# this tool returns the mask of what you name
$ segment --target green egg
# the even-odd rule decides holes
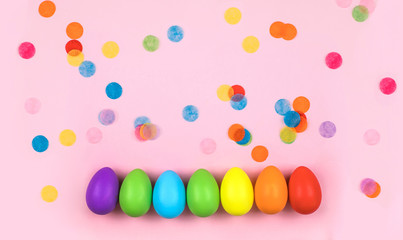
[[[143,215],[147,213],[151,205],[152,197],[152,186],[149,178],[143,170],[139,169],[135,169],[128,174],[125,178],[121,186],[119,196],[119,203],[121,208],[123,212],[132,217],[138,217]]]
[[[211,215],[215,213],[219,206],[220,201],[219,192],[219,188],[217,183],[215,179],[211,173],[204,169],[199,169],[195,172],[194,172],[189,181],[187,187],[187,203],[190,210],[194,215],[201,217],[206,217]]]

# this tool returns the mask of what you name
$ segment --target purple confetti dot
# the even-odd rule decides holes
[[[319,131],[321,136],[325,138],[330,138],[334,136],[336,132],[336,127],[334,123],[329,121],[324,121],[320,126]]]
[[[107,109],[103,109],[99,114],[98,118],[100,123],[106,126],[112,124],[115,120],[115,114],[113,110]]]
[[[376,183],[373,179],[368,178],[364,178],[366,179],[363,179],[360,185],[361,190],[364,194],[369,195],[371,195],[375,193],[376,189],[377,188]]]

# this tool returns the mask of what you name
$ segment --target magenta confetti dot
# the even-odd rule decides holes
[[[362,192],[367,195],[371,195],[375,193],[377,186],[376,187],[376,182],[374,180],[369,178],[366,178],[362,180],[360,186]]]
[[[147,140],[145,139],[142,137],[141,138],[140,132],[141,128],[143,125],[144,124],[142,124],[138,125],[136,128],[135,126],[135,131],[134,131],[136,139],[141,142],[143,142]]]
[[[115,114],[113,110],[109,109],[103,109],[99,114],[98,119],[100,123],[106,126],[112,124],[115,120]]]
[[[211,154],[215,152],[216,148],[216,143],[213,139],[207,138],[205,139],[203,139],[200,143],[200,150],[205,154]]]
[[[340,67],[342,64],[342,58],[340,54],[336,52],[330,52],[326,57],[325,61],[327,66],[332,69],[336,69]]]
[[[87,139],[89,143],[95,144],[101,141],[103,136],[101,130],[96,127],[91,127],[93,128],[88,129],[86,135]]]
[[[321,136],[325,138],[330,138],[334,136],[336,132],[336,127],[334,123],[330,121],[324,121],[320,126],[319,131]]]
[[[377,130],[373,129],[370,129],[366,131],[364,135],[364,141],[369,145],[376,145],[380,140],[380,135]]]
[[[393,93],[394,93],[397,87],[395,80],[391,78],[387,77],[382,79],[379,85],[379,87],[382,93],[387,94],[385,95],[389,95]]]
[[[36,51],[35,48],[33,44],[29,42],[24,42],[22,43],[21,43],[18,49],[19,54],[22,58],[27,59],[28,59],[32,58],[35,54]]]
[[[38,113],[41,107],[41,103],[38,99],[34,98],[30,98],[26,100],[25,104],[25,108],[26,112],[30,114],[34,114]]]

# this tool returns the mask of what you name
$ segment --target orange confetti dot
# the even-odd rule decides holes
[[[284,33],[282,37],[283,37],[283,39],[287,40],[291,40],[295,38],[297,34],[297,30],[294,25],[288,23],[284,25]]]
[[[43,17],[49,18],[49,17],[53,16],[56,10],[56,8],[55,4],[51,1],[43,1],[39,6],[38,10],[39,14]]]
[[[245,130],[243,126],[239,124],[234,124],[232,125],[231,125],[228,131],[228,135],[230,139],[237,142],[242,140],[245,136]]]
[[[69,38],[73,39],[77,39],[81,37],[83,34],[83,28],[81,24],[77,22],[73,22],[69,24],[66,29],[66,32]]]
[[[380,194],[381,190],[381,189],[380,185],[376,182],[376,189],[374,193],[370,195],[367,195],[367,197],[371,198],[375,198]]]
[[[293,102],[293,105],[294,111],[305,113],[309,110],[310,106],[310,102],[306,97],[300,96],[301,97],[297,97]]]
[[[254,147],[251,153],[252,158],[257,162],[262,162],[266,160],[268,156],[269,153],[266,147],[260,145],[255,147]]]
[[[299,125],[295,127],[296,132],[299,133],[304,132],[307,128],[308,124],[307,123],[307,119],[304,113],[298,112],[300,115],[300,121]]]
[[[285,27],[284,23],[283,23],[279,21],[272,23],[272,25],[270,27],[270,34],[275,38],[279,38],[283,37],[283,36],[285,32]]]

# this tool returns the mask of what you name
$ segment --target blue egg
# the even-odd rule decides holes
[[[300,122],[300,116],[298,112],[293,111],[289,111],[285,114],[284,121],[284,122],[288,127],[293,128],[298,126]]]
[[[275,104],[275,111],[280,115],[284,116],[287,112],[291,111],[291,106],[290,102],[286,99],[279,99]]]
[[[175,172],[169,170],[162,173],[157,180],[154,187],[153,192],[153,205],[156,212],[161,216],[169,219],[174,218],[180,215],[183,211],[185,207],[186,201],[185,187],[181,179]]]

